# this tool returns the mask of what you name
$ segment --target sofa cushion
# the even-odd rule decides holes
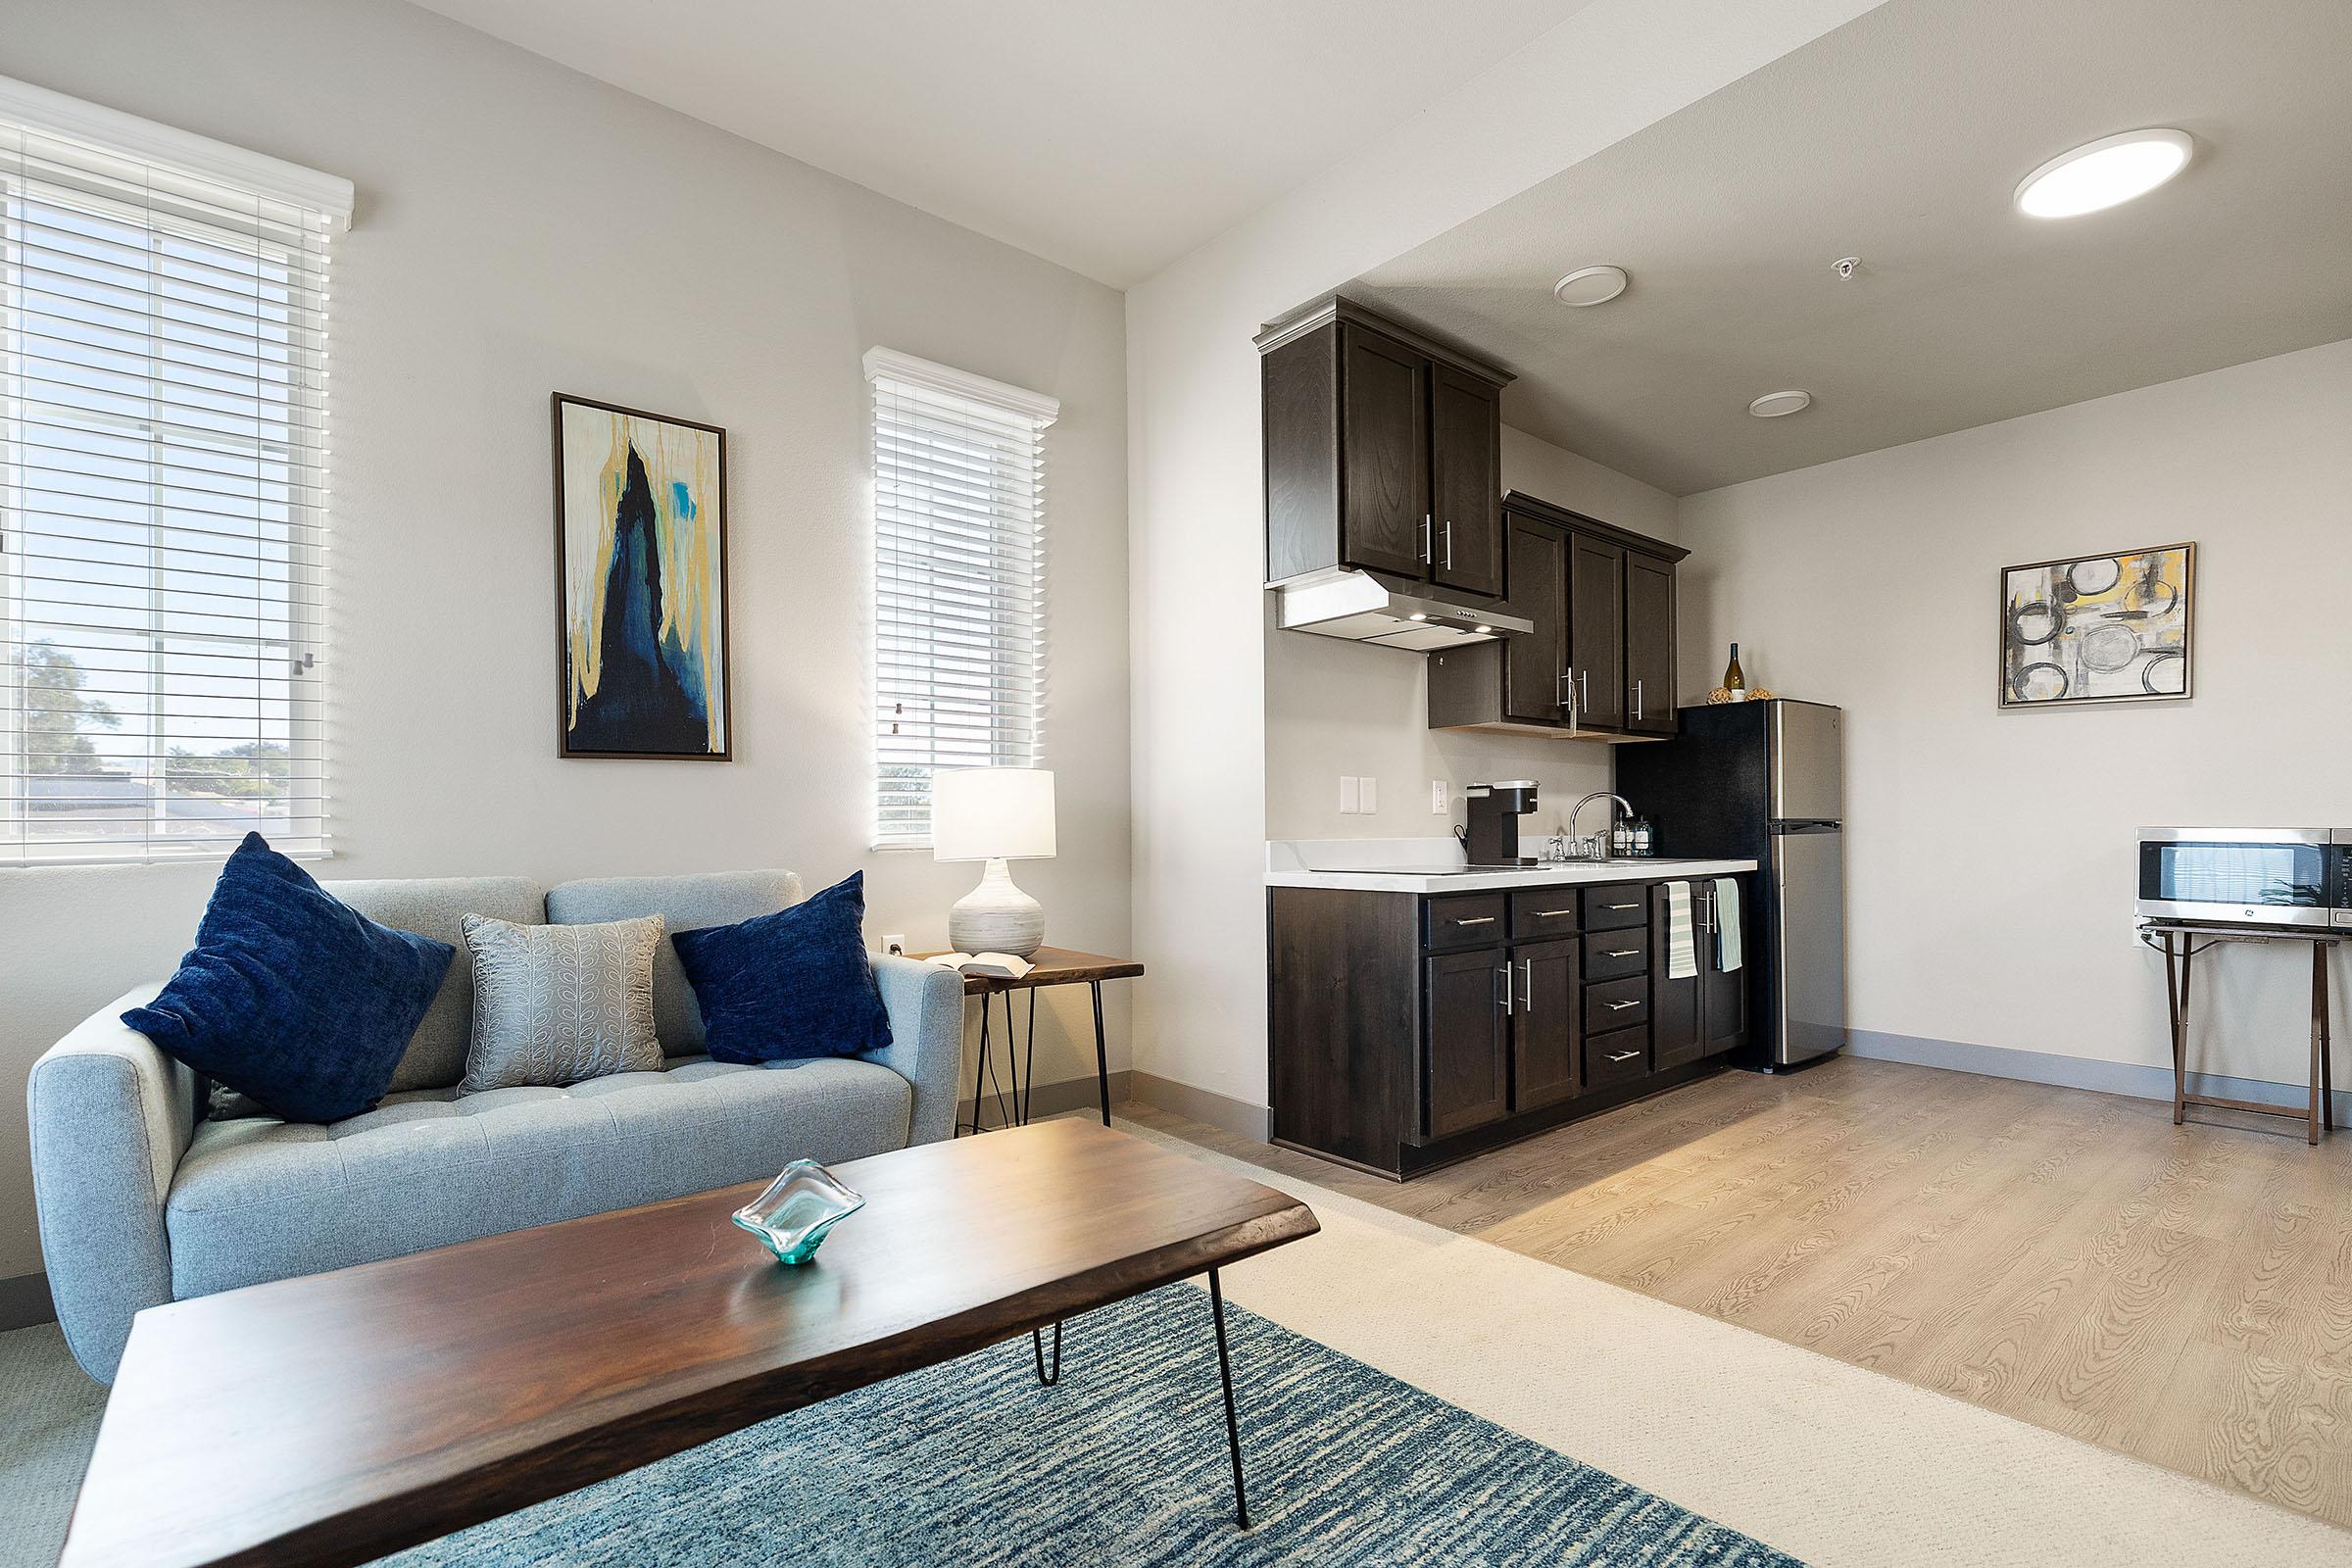
[[[862,872],[856,873],[796,906],[730,925],[678,934],[675,946],[701,1009],[708,1052],[716,1060],[747,1063],[826,1055],[852,1055],[888,1048],[893,1037],[863,939]]]
[[[475,1019],[461,1095],[515,1086],[559,1087],[625,1071],[659,1071],[664,1062],[653,1020],[651,983],[653,956],[664,938],[661,916],[577,925],[523,925],[468,913],[462,928],[474,968]]]
[[[380,924],[423,935],[453,945],[457,954],[439,990],[413,1036],[393,1077],[393,1093],[456,1086],[464,1072],[469,1044],[473,999],[471,963],[464,945],[462,922],[466,913],[480,913],[521,925],[545,922],[545,892],[535,881],[514,877],[349,880],[322,884],[324,890]]]
[[[589,879],[561,884],[546,892],[546,915],[553,923],[593,923],[660,913],[672,940],[678,931],[731,924],[799,904],[802,896],[800,878],[791,871],[760,870],[658,877]],[[694,994],[675,954],[672,941],[665,939],[656,951],[654,979],[655,1024],[666,1054],[673,1057],[705,1054],[706,1036]]]
[[[374,1107],[390,1088],[397,1064],[453,961],[452,945],[378,924],[320,889],[306,871],[250,831],[225,862],[199,925],[194,946],[153,1003],[124,1011],[121,1018],[166,1054],[286,1118],[314,1123],[343,1119]]]
[[[395,1096],[372,1112],[322,1128],[258,1118],[204,1123],[177,1172],[165,1205],[174,1296],[180,1298],[365,1262],[512,1230],[772,1177],[794,1157],[833,1163],[900,1148],[907,1136],[912,1089],[899,1074],[872,1063],[834,1058],[749,1068],[697,1058],[659,1072],[617,1074],[564,1088],[513,1088],[461,1097],[447,1090]],[[757,1252],[757,1243],[730,1231],[730,1239]]]

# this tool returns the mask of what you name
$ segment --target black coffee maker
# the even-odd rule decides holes
[[[1518,780],[1466,786],[1467,826],[1463,841],[1469,866],[1523,866],[1537,863],[1536,858],[1519,855],[1519,818],[1537,810],[1538,787],[1534,780]]]

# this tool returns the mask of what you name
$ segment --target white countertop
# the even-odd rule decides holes
[[[1691,878],[1757,870],[1756,860],[1623,858],[1607,861],[1575,861],[1507,869],[1463,871],[1461,850],[1449,839],[1269,841],[1265,884],[1269,886],[1428,894]]]

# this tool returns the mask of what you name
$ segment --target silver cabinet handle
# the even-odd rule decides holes
[[[1421,543],[1420,558],[1425,564],[1432,561],[1432,530],[1433,522],[1431,514],[1425,514],[1421,527]]]
[[[1638,721],[1643,717],[1642,702],[1642,682],[1638,678],[1634,690],[1634,704],[1635,710],[1634,716]]]
[[[1550,918],[1571,915],[1575,911],[1571,909],[1561,908],[1559,909],[1545,909],[1535,911],[1535,917],[1540,918]]]
[[[1521,964],[1523,986],[1520,1004],[1521,1010],[1531,1016],[1533,1011],[1532,959],[1522,959]]]
[[[1639,1049],[1619,1054],[1608,1054],[1606,1059],[1612,1063],[1621,1062],[1635,1057],[1641,1054]]]
[[[1511,966],[1507,961],[1497,972],[1503,980],[1499,1006],[1506,1016],[1513,1012],[1513,990],[1511,982]]]
[[[1619,957],[1639,956],[1641,950],[1607,950],[1605,956],[1612,957]]]
[[[1614,911],[1630,910],[1640,908],[1641,905],[1637,903],[1630,904],[1614,904],[1603,906],[1604,908]]]
[[[1448,518],[1444,524],[1444,530],[1445,567],[1449,570],[1453,567],[1453,556],[1451,540],[1451,522]]]
[[[1453,923],[1462,927],[1477,926],[1494,923],[1494,917],[1489,916],[1480,917],[1453,917]]]
[[[1605,1004],[1612,1010],[1621,1010],[1641,1005],[1637,1000]]]
[[[1579,686],[1579,707],[1588,710],[1590,706],[1589,683],[1589,669],[1579,672],[1578,682]]]

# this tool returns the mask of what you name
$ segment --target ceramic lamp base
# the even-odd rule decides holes
[[[991,858],[978,886],[952,906],[949,918],[949,941],[956,951],[970,954],[994,952],[1026,957],[1043,945],[1045,918],[1042,904],[1015,886],[1004,858]]]

